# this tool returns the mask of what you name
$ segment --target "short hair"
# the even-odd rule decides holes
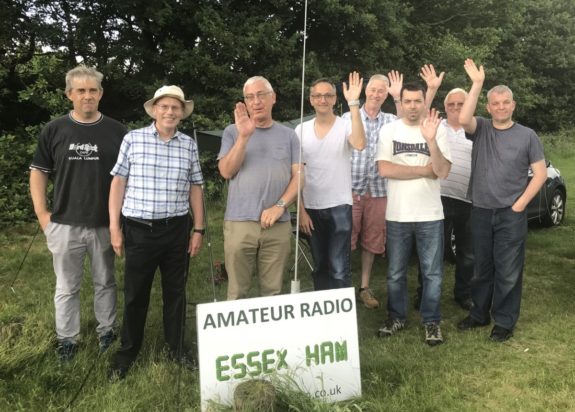
[[[449,97],[450,96],[454,94],[459,94],[457,93],[463,94],[466,99],[468,94],[464,89],[460,88],[455,88],[451,90],[450,90],[445,97],[444,102],[444,104],[446,104]]]
[[[330,85],[334,93],[337,93],[336,87],[329,79],[325,78],[321,78],[312,82],[312,83],[310,86],[310,93],[315,86],[321,83],[326,83]]]
[[[408,83],[404,84],[401,90],[400,95],[400,99],[404,98],[403,97],[404,91],[409,91],[414,92],[421,91],[423,95],[424,100],[426,96],[426,90],[424,86],[422,84],[413,82],[415,83]]]
[[[388,87],[390,86],[390,82],[388,77],[382,74],[375,74],[371,76],[366,86],[367,88],[371,82],[374,81],[383,81],[386,83]]]
[[[487,93],[487,98],[489,102],[490,95],[494,93],[498,94],[509,93],[511,97],[512,102],[513,100],[513,93],[511,89],[508,86],[504,85],[497,85],[490,89]]]
[[[244,84],[243,89],[244,92],[246,87],[256,82],[261,81],[263,82],[266,89],[271,92],[274,92],[273,88],[271,84],[265,77],[261,76],[252,76],[254,77],[250,77]]]
[[[103,90],[101,85],[103,78],[103,74],[98,71],[94,68],[81,64],[67,72],[65,78],[66,85],[65,92],[69,92],[72,88],[72,81],[78,78],[91,78],[95,80],[100,90]]]

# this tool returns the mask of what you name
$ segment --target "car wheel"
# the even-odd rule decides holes
[[[451,262],[455,263],[456,259],[456,253],[455,236],[453,222],[446,219],[444,222],[444,257]]]
[[[543,223],[547,226],[555,226],[561,224],[564,217],[565,211],[565,194],[559,189],[555,189],[551,197],[548,202],[547,207],[542,219]]]

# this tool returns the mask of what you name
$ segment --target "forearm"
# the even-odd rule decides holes
[[[441,151],[438,146],[436,140],[431,144],[429,144],[430,152],[431,165],[434,173],[438,178],[445,179],[448,175],[451,167],[451,163],[444,157]]]
[[[433,101],[437,93],[438,89],[436,88],[431,88],[431,87],[427,89],[425,100],[425,104],[426,108],[428,111],[431,109]]]
[[[245,157],[245,152],[249,139],[244,137],[238,136],[238,138],[228,153],[218,161],[218,168],[222,176],[226,179],[230,179],[236,175],[244,161]]]
[[[304,166],[299,164],[293,164],[292,167],[292,175],[289,183],[284,192],[280,198],[282,200],[289,206],[297,197],[298,189],[298,185],[301,191],[304,186],[305,182],[304,175]],[[297,183],[299,179],[299,184]]]
[[[204,213],[203,190],[201,185],[191,185],[190,192],[190,198],[189,200],[194,222],[194,228],[199,229],[204,229]]]
[[[483,82],[474,82],[470,90],[462,108],[459,115],[459,121],[461,125],[467,133],[471,133],[475,132],[476,126],[476,120],[474,115],[479,97],[483,86]]]
[[[408,180],[426,177],[431,178],[437,178],[433,174],[430,166],[411,166],[395,164],[388,161],[379,160],[378,163],[379,174],[383,177],[391,178],[401,180]]]
[[[515,201],[514,205],[514,209],[521,211],[525,209],[529,203],[536,195],[545,182],[547,178],[547,174],[544,159],[531,165],[533,172],[533,176],[526,188],[519,198]]]
[[[119,230],[121,226],[120,221],[121,210],[124,198],[127,179],[119,176],[114,176],[110,187],[109,202],[109,206],[108,204],[109,211],[110,229],[117,229]]]
[[[37,170],[30,170],[30,191],[34,209],[34,211],[38,218],[47,213],[49,213],[47,205],[47,197],[48,175],[44,172]]]
[[[352,127],[352,131],[348,141],[353,148],[360,151],[365,148],[366,144],[365,132],[360,112],[359,105],[350,107],[351,123]]]

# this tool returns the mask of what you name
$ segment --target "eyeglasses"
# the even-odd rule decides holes
[[[255,93],[257,94],[250,94],[244,95],[244,99],[246,102],[250,102],[255,100],[256,98],[259,100],[263,100],[264,98],[272,93],[271,91],[262,92],[264,91],[260,92]]]
[[[453,108],[454,107],[461,107],[465,104],[464,103],[458,102],[449,102],[451,103],[447,103],[447,107]]]
[[[315,100],[319,100],[323,99],[328,100],[332,99],[337,95],[333,94],[327,93],[325,94],[314,94],[310,95],[311,98]]]
[[[160,105],[155,105],[160,111],[165,112],[169,111],[170,109],[174,112],[177,113],[181,111],[183,107],[175,105],[158,104]]]

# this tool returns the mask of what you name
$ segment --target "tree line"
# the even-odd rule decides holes
[[[63,93],[65,72],[80,62],[97,67],[104,75],[104,95],[100,107],[103,112],[131,126],[148,122],[141,105],[163,84],[177,84],[196,102],[193,120],[199,129],[219,129],[231,121],[233,106],[241,97],[241,88],[247,78],[256,74],[268,77],[278,94],[274,115],[279,121],[299,117],[301,93],[301,73],[305,0],[119,0],[93,1],[71,0],[0,0],[0,18],[5,22],[0,33],[0,152],[0,225],[31,217],[27,187],[27,169],[40,127],[52,118],[66,112],[70,106]],[[306,83],[324,76],[340,83],[351,70],[359,70],[365,78],[377,72],[385,73],[393,69],[404,73],[406,81],[416,80],[421,65],[431,63],[446,74],[438,100],[452,87],[469,87],[463,68],[463,60],[469,56],[486,67],[486,87],[505,83],[513,89],[518,105],[515,118],[538,131],[552,131],[572,126],[571,108],[575,105],[575,3],[571,0],[512,0],[505,2],[490,0],[444,0],[440,2],[417,0],[308,0]]]

